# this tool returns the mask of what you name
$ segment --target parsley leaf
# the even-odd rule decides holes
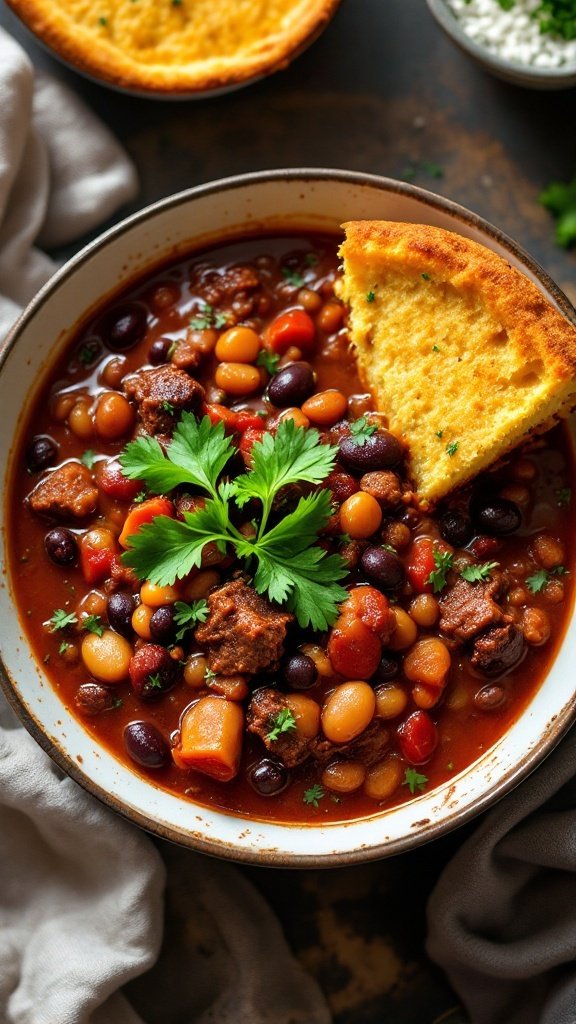
[[[99,345],[97,341],[89,341],[82,346],[78,352],[78,360],[83,366],[88,367],[92,365],[97,359],[100,349]]]
[[[68,642],[64,641],[60,644],[58,651],[58,653],[61,657],[71,646]]]
[[[101,616],[92,613],[81,620],[81,625],[84,630],[88,632],[93,633],[100,637],[104,634],[104,627],[101,620]]]
[[[168,401],[164,401],[160,404],[163,411],[170,415],[174,415],[175,409],[174,404]]]
[[[368,422],[364,415],[351,423],[349,427],[352,440],[359,447],[363,447],[367,441],[377,430],[377,426]]]
[[[206,302],[200,313],[192,317],[190,321],[190,327],[195,330],[202,330],[212,328],[220,329],[224,327],[228,324],[228,318],[226,314],[214,311],[213,307]]]
[[[281,270],[284,280],[290,285],[296,288],[301,288],[305,282],[302,274],[291,267],[284,265]]]
[[[209,668],[206,668],[204,675],[204,680],[208,683],[213,680],[216,676],[216,672],[215,672]]]
[[[569,571],[564,566],[560,565],[549,571],[543,568],[537,569],[535,573],[526,579],[526,584],[532,593],[538,593],[542,591],[553,575],[560,576],[567,575]]]
[[[566,184],[555,182],[550,184],[539,196],[539,202],[551,212],[556,220],[555,240],[558,245],[564,248],[569,248],[576,243],[576,176],[570,183]]]
[[[256,365],[264,367],[271,376],[276,373],[281,358],[279,354],[271,352],[270,350],[263,348],[259,353],[256,361]]]
[[[304,791],[303,798],[303,802],[308,805],[311,805],[318,808],[320,800],[325,796],[325,792],[323,788],[320,784],[316,784]]]
[[[459,446],[459,441],[454,441],[447,444],[445,450],[447,454],[451,457],[455,455],[458,450]]]
[[[155,689],[162,689],[162,681],[159,673],[154,674],[150,674],[147,681],[150,688]]]
[[[287,707],[280,710],[273,720],[271,730],[266,734],[266,739],[270,742],[275,742],[282,734],[296,729],[296,720],[290,708]]]
[[[370,290],[366,295],[366,302],[369,303],[373,303],[375,300],[375,292],[374,290]]]
[[[407,768],[405,772],[405,778],[401,785],[407,785],[411,794],[415,794],[416,790],[423,791],[426,786],[428,779],[425,775],[421,774],[414,768]]]
[[[95,459],[96,455],[95,451],[91,449],[87,449],[82,455],[80,460],[87,468],[92,469]]]
[[[68,613],[63,609],[57,609],[49,620],[51,632],[65,629],[78,623],[78,618],[74,612]]]
[[[497,568],[499,564],[498,562],[487,562],[485,563],[476,565],[472,564],[464,567],[460,574],[463,579],[471,583],[485,581],[488,579],[493,569]]]
[[[176,640],[181,640],[189,629],[193,628],[197,623],[204,622],[208,615],[208,605],[206,600],[200,599],[190,604],[180,601],[176,601],[174,605],[175,613],[174,620],[177,626],[183,627],[176,633]]]
[[[446,584],[447,580],[447,573],[452,567],[454,557],[452,553],[433,550],[433,557],[436,569],[431,571],[425,583],[432,584],[434,594],[442,591]]]
[[[444,431],[442,430],[444,429],[439,429],[441,430],[436,431],[435,436],[439,438],[440,439],[442,439]]]

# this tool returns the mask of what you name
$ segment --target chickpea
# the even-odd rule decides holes
[[[417,707],[424,710],[428,710],[436,705],[439,701],[442,695],[442,688],[434,687],[421,683],[416,683],[412,689],[412,698]]]
[[[181,591],[174,586],[159,586],[146,580],[142,585],[140,592],[140,598],[143,603],[155,609],[162,606],[172,604],[181,599]]]
[[[107,608],[107,597],[102,593],[94,589],[84,596],[79,602],[76,609],[77,614],[80,619],[84,616],[96,615],[102,618],[106,616]]]
[[[514,607],[521,607],[528,599],[528,593],[522,586],[513,586],[508,593],[507,598],[508,604]]]
[[[368,797],[377,801],[382,801],[388,799],[400,787],[404,773],[403,762],[395,756],[390,756],[370,767],[367,772],[364,784],[364,792]]]
[[[428,686],[440,688],[444,686],[446,677],[451,665],[451,657],[447,647],[439,637],[423,637],[415,643],[404,659],[404,673],[407,679],[413,682],[424,684]]]
[[[393,547],[398,551],[402,550],[407,547],[411,540],[411,532],[409,527],[404,523],[397,521],[392,521],[384,526],[382,533],[382,541]]]
[[[260,388],[261,384],[260,372],[257,367],[243,363],[233,362],[221,362],[215,372],[215,382],[217,387],[221,388],[228,394],[236,396],[243,396],[252,393]]]
[[[340,521],[342,533],[346,533],[353,539],[365,539],[371,536],[380,527],[382,519],[382,510],[377,500],[366,492],[359,491],[345,500],[340,508]]]
[[[116,440],[128,434],[134,423],[134,410],[126,398],[117,392],[109,392],[99,396],[94,419],[97,433],[105,440]]]
[[[397,606],[394,606],[390,609],[395,617],[396,623],[389,645],[390,649],[397,651],[409,648],[416,640],[418,633],[418,629],[416,624],[410,616],[401,608]]]
[[[546,642],[549,638],[551,630],[550,620],[548,614],[542,609],[534,607],[529,607],[524,610],[522,617],[522,627],[526,642],[532,646],[540,646]]]
[[[53,411],[53,416],[58,422],[62,422],[67,419],[70,413],[77,401],[77,396],[68,393],[64,393],[56,396]]]
[[[109,359],[100,374],[100,380],[103,385],[110,389],[117,389],[119,386],[126,372],[126,361],[124,357],[117,356]]]
[[[304,357],[302,350],[296,346],[292,345],[285,352],[279,362],[278,366],[281,368],[293,362],[300,362]]]
[[[397,685],[381,685],[375,690],[376,700],[376,715],[386,720],[398,717],[406,708],[408,701],[408,697],[404,689]]]
[[[564,599],[564,585],[560,579],[551,579],[544,586],[542,593],[546,600],[552,604],[560,604]]]
[[[541,566],[546,569],[551,569],[563,564],[565,560],[565,550],[563,544],[558,540],[548,534],[538,534],[532,541],[531,546],[534,556]]]
[[[307,416],[302,411],[302,410],[296,407],[290,407],[282,411],[278,417],[278,422],[282,422],[288,420],[292,420],[295,424],[296,427],[302,427],[306,428],[310,426],[310,422]]]
[[[338,303],[332,301],[326,303],[321,310],[317,318],[318,327],[327,334],[332,334],[336,332],[341,328],[344,316],[344,308]]]
[[[335,743],[343,743],[351,741],[361,734],[370,723],[374,716],[376,705],[376,698],[374,692],[367,682],[361,681],[349,681],[338,686],[332,691],[324,705],[322,712],[322,727],[326,738]]]
[[[327,765],[323,772],[321,781],[323,786],[327,789],[337,793],[344,794],[354,792],[362,786],[366,775],[366,769],[360,762],[350,761],[335,761]]]
[[[216,344],[215,349],[216,358],[221,362],[227,362],[243,364],[253,363],[257,359],[261,346],[261,340],[258,334],[250,328],[242,326],[236,326],[228,329],[221,334]]]
[[[298,293],[297,298],[298,302],[306,312],[313,315],[319,312],[323,305],[321,296],[316,292],[307,288],[302,288]]]
[[[180,289],[176,284],[166,283],[155,287],[150,296],[149,303],[152,310],[156,313],[160,313],[174,305],[177,302],[180,295]]]
[[[183,596],[184,601],[189,602],[205,598],[211,589],[217,585],[220,581],[220,574],[214,570],[205,570],[199,572],[197,575],[186,583]]]
[[[68,424],[71,430],[76,436],[82,440],[88,440],[92,438],[94,433],[94,426],[88,403],[84,401],[75,403],[68,416]]]
[[[133,651],[128,640],[107,628],[100,637],[92,632],[83,638],[81,649],[82,659],[87,670],[92,676],[103,683],[114,684],[121,682],[128,677],[129,666]]]
[[[185,684],[194,689],[201,689],[205,687],[206,683],[206,673],[209,667],[207,659],[204,655],[196,653],[189,656],[184,667],[183,673]]]
[[[327,654],[320,646],[309,643],[305,643],[300,648],[301,652],[311,658],[314,662],[318,675],[325,678],[333,676],[334,672],[333,668]]]
[[[409,608],[409,614],[419,627],[430,628],[438,621],[439,613],[439,607],[437,599],[431,594],[418,594],[411,602]]]
[[[302,406],[302,411],[308,418],[311,423],[320,426],[332,426],[344,417],[347,409],[347,398],[343,393],[335,389],[329,389],[317,393],[306,400]]]
[[[94,550],[115,550],[115,536],[109,528],[105,527],[94,527],[83,535],[80,542],[82,548]]]
[[[132,614],[131,623],[133,629],[142,640],[151,640],[152,636],[150,628],[150,621],[155,609],[145,604],[139,604]]]
[[[319,704],[314,700],[304,694],[296,693],[290,693],[286,695],[286,702],[295,719],[297,731],[306,739],[312,739],[316,737],[320,730],[320,724],[321,710]]]
[[[62,646],[59,650],[59,655],[65,664],[72,665],[77,664],[80,654],[77,644],[66,640],[65,646]]]

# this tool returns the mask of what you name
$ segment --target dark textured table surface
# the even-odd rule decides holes
[[[183,103],[155,102],[118,95],[59,70],[119,136],[134,159],[141,177],[141,193],[135,208],[179,190],[221,176],[274,167],[316,166],[349,168],[413,180],[466,205],[500,227],[531,252],[575,302],[576,298],[576,257],[555,247],[551,217],[537,202],[538,193],[552,179],[569,181],[576,172],[576,90],[550,93],[527,92],[491,79],[451,45],[432,20],[424,0],[346,0],[326,33],[286,71],[246,89],[217,99]],[[426,960],[423,949],[426,898],[435,878],[463,837],[460,833],[394,860],[324,873],[245,869],[277,911],[293,949],[325,990],[338,1024],[428,1024],[457,1002],[443,979]],[[154,1005],[155,977],[137,982],[131,995],[151,1024],[177,1024],[181,1017]],[[168,892],[169,934],[183,936],[185,908],[175,891]],[[36,52],[37,59],[54,69],[54,62]]]

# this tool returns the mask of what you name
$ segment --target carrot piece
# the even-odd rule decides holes
[[[180,743],[173,751],[174,760],[179,767],[183,766],[194,769],[220,781],[227,782],[234,778],[238,772],[240,760],[244,722],[244,712],[239,704],[214,695],[209,695],[201,698],[189,707],[183,714],[180,729]]]
[[[156,496],[145,501],[130,511],[127,516],[121,533],[119,537],[119,544],[126,549],[130,546],[128,542],[130,536],[135,534],[143,524],[149,523],[158,516],[164,515],[174,518],[174,507],[172,502],[168,499],[162,496]]]

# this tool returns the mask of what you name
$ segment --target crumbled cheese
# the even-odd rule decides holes
[[[465,33],[475,42],[502,58],[514,63],[541,68],[559,68],[576,63],[576,40],[569,41],[541,32],[538,19],[532,16],[541,3],[541,0],[516,0],[511,10],[504,10],[496,0],[446,0]]]

